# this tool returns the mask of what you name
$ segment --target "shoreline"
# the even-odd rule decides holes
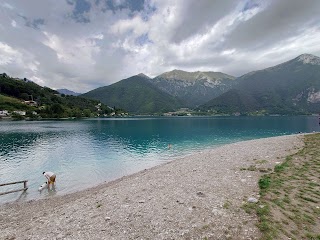
[[[24,239],[28,237],[35,239],[41,239],[49,237],[73,239],[101,239],[101,235],[106,239],[177,239],[200,238],[258,239],[260,233],[256,226],[257,218],[247,214],[240,208],[249,196],[259,198],[258,180],[262,173],[248,170],[253,164],[265,169],[273,168],[276,163],[283,161],[284,157],[298,151],[303,145],[302,139],[304,134],[297,134],[251,140],[224,145],[216,148],[208,149],[138,172],[98,186],[77,192],[50,198],[17,203],[6,203],[0,206],[0,215],[5,217],[0,222],[1,229],[0,238]]]

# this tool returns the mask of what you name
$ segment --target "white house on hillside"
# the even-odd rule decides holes
[[[9,115],[8,111],[6,110],[0,110],[0,117],[4,117]]]
[[[19,115],[24,116],[26,115],[26,111],[13,111],[13,113],[15,113]]]

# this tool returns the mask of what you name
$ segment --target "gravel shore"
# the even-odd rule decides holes
[[[247,214],[241,207],[250,196],[259,199],[258,180],[262,173],[256,169],[264,170],[273,169],[274,165],[282,161],[285,156],[296,152],[303,147],[303,135],[290,135],[277,137],[246,141],[230,144],[196,153],[192,155],[104,184],[94,188],[63,196],[57,196],[46,199],[21,203],[11,203],[0,206],[0,239],[148,239],[259,239],[260,233],[256,226],[257,221],[256,217]]]

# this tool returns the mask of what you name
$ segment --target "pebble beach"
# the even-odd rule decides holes
[[[264,170],[273,169],[275,165],[283,161],[285,157],[296,152],[303,147],[303,135],[299,134],[239,142],[205,150],[129,176],[82,191],[62,196],[50,197],[46,199],[15,203],[8,203],[0,206],[0,239],[132,239],[259,239],[260,233],[256,226],[258,219],[253,215],[247,214],[241,207],[250,199],[259,199],[259,192],[258,181],[263,172],[250,170],[251,165]]]

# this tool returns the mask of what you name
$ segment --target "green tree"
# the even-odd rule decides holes
[[[56,115],[62,115],[64,112],[64,110],[62,106],[58,103],[54,103],[51,107],[51,109],[50,107],[52,113]]]
[[[21,98],[27,101],[28,99],[29,101],[29,95],[26,93],[21,93],[20,98]]]
[[[90,109],[84,109],[83,113],[84,115],[84,117],[90,117],[91,116],[91,112]]]

